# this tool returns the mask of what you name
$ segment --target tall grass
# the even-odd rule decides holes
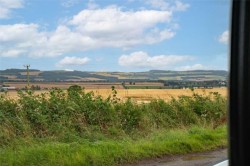
[[[216,92],[205,95],[194,94],[191,96],[181,96],[177,99],[173,98],[169,103],[162,100],[153,100],[149,103],[138,104],[129,99],[125,102],[116,97],[117,91],[112,87],[112,94],[106,100],[99,96],[95,96],[93,92],[86,93],[80,86],[71,86],[66,92],[59,89],[54,89],[46,93],[35,95],[33,91],[19,91],[19,99],[11,99],[4,95],[0,96],[0,157],[0,162],[17,165],[26,165],[27,163],[40,162],[46,165],[85,165],[98,165],[99,161],[103,165],[112,165],[128,161],[132,161],[138,158],[163,154],[168,154],[172,152],[178,152],[178,146],[187,147],[187,152],[202,149],[207,149],[226,144],[225,130],[215,129],[226,122],[226,99]],[[185,131],[183,136],[177,132],[177,136],[172,136],[178,140],[168,142],[164,141],[172,137],[165,132],[175,129],[186,129],[193,126],[199,126],[201,129]],[[217,132],[222,133],[219,137],[213,136],[213,128],[215,133]],[[206,139],[208,147],[200,146],[205,139]],[[199,138],[203,135],[191,134],[193,133],[205,133],[204,138]],[[177,142],[179,139],[184,139],[184,143]],[[161,132],[165,133],[160,142]],[[60,162],[58,157],[64,156]],[[151,139],[152,133],[157,133]],[[14,154],[18,154],[19,158]],[[13,157],[17,157],[14,161]],[[90,156],[97,156],[93,158]]]
[[[0,165],[21,165],[25,166],[34,165],[59,166],[63,165],[78,166],[107,166],[120,165],[126,163],[130,163],[143,158],[154,157],[158,157],[164,155],[182,154],[186,153],[203,151],[225,146],[227,145],[226,136],[226,129],[224,125],[215,129],[192,127],[186,130],[181,129],[158,132],[160,131],[154,132],[146,137],[135,140],[127,137],[122,139],[116,140],[108,139],[92,141],[87,140],[67,143],[59,142],[54,142],[48,141],[44,142],[38,141],[30,143],[24,142],[16,148],[10,147],[1,150],[0,161]]]

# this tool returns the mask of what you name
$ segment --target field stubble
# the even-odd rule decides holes
[[[125,100],[129,98],[137,102],[149,102],[154,99],[162,99],[165,101],[169,101],[173,98],[177,98],[182,95],[189,96],[190,96],[194,93],[189,89],[117,89],[117,97],[121,99],[121,100]],[[211,92],[217,92],[223,96],[224,97],[228,96],[227,95],[227,88],[215,88],[211,89],[195,89],[194,92],[198,94],[204,95],[208,95]],[[113,94],[111,89],[85,89],[85,92],[89,92],[93,91],[95,95],[99,95],[106,99],[109,95]],[[18,98],[18,94],[17,91],[10,91],[6,94],[11,98]],[[35,91],[35,94],[47,93],[49,91],[47,90],[42,90],[38,91]]]

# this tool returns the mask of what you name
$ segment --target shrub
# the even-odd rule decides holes
[[[139,104],[129,99],[125,101],[121,101],[117,96],[117,91],[112,86],[112,95],[105,100],[100,96],[95,96],[93,92],[86,93],[81,86],[73,85],[66,92],[60,89],[54,88],[47,93],[36,95],[31,91],[19,91],[19,98],[15,100],[9,98],[5,95],[0,96],[0,145],[10,142],[17,138],[46,138],[66,141],[80,137],[84,138],[89,137],[93,138],[93,132],[98,138],[98,132],[107,135],[117,135],[123,133],[129,135],[134,132],[148,132],[155,129],[167,129],[185,126],[189,126],[203,124],[211,125],[215,127],[226,122],[227,100],[217,93],[211,93],[208,95],[193,94],[193,96],[181,96],[177,99],[173,99],[169,102],[159,99],[152,100],[150,103]]]

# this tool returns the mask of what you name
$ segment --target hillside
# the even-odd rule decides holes
[[[135,82],[148,81],[157,81],[161,80],[168,81],[204,81],[219,80],[223,81],[227,80],[228,72],[221,70],[205,70],[183,71],[172,71],[156,70],[152,70],[144,72],[99,72],[77,71],[66,71],[62,70],[48,71],[43,71],[32,69],[30,71],[30,81],[53,82],[57,81],[68,82],[76,81],[101,82],[114,82],[131,81]],[[7,69],[5,70],[0,70],[0,82],[19,82],[26,81],[27,74],[25,69]]]

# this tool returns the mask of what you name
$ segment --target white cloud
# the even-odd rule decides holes
[[[38,32],[38,25],[36,24],[15,24],[11,25],[0,25],[0,41],[3,42],[19,42],[19,41],[23,42],[25,38],[28,41],[32,40],[33,38],[37,38]]]
[[[52,57],[61,55],[68,52],[75,51],[80,51],[90,49],[94,47],[94,44],[88,36],[83,36],[76,32],[71,31],[68,27],[64,26],[58,26],[54,32],[47,32],[39,31],[39,26],[36,24],[16,24],[12,25],[0,25],[0,44],[1,42],[0,51],[0,57],[3,56],[7,57],[8,56],[13,56],[5,53],[12,52],[11,50],[21,50],[23,51],[15,55],[27,55],[31,57]]]
[[[140,51],[138,52],[134,52],[128,55],[122,55],[119,59],[118,61],[119,65],[129,67],[150,67],[156,69],[165,69],[177,64],[185,61],[189,61],[193,59],[191,56],[170,55],[163,55],[151,56],[146,53],[147,52]]]
[[[228,30],[224,31],[219,37],[218,40],[219,42],[224,44],[228,44],[229,40],[229,31]]]
[[[11,15],[11,10],[21,8],[23,7],[23,0],[0,0],[0,19],[5,19],[10,17]]]
[[[166,28],[171,26],[172,22],[173,11],[169,10],[162,11],[160,10],[133,10],[125,11],[116,6],[110,6],[105,8],[87,9],[83,10],[73,17],[60,25],[56,29],[49,32],[41,30],[40,26],[36,24],[22,24],[0,25],[0,56],[17,56],[26,55],[30,57],[53,57],[62,55],[69,52],[79,52],[93,49],[106,47],[121,48],[123,49],[132,47],[141,44],[152,44],[171,39],[175,34],[174,30],[170,28]],[[95,1],[88,1],[93,3]],[[19,50],[14,52],[13,50]]]
[[[20,50],[16,49],[17,50],[13,49],[11,49],[7,51],[1,51],[0,49],[0,55],[2,55],[2,57],[17,57],[22,54],[25,53],[25,50],[21,50],[20,48]]]
[[[177,0],[146,0],[145,3],[153,7],[154,8],[163,10],[176,11],[185,11],[188,7],[189,9],[190,5]]]
[[[43,45],[44,48],[44,43],[46,43],[46,34],[43,32],[39,32],[39,26],[36,24],[14,24],[12,25],[0,25],[0,44],[1,42],[0,51],[0,57],[3,56],[7,57],[10,56],[10,57],[23,55],[26,54],[31,56],[33,53],[37,53],[39,45]],[[18,51],[12,51],[14,50],[20,50]]]
[[[75,26],[75,30],[83,36],[87,36],[95,41],[99,46],[126,47],[133,46],[137,44],[149,44],[159,42],[163,40],[172,38],[174,36],[174,32],[170,29],[167,28],[163,29],[159,29],[155,30],[158,24],[166,24],[170,22],[172,17],[172,12],[168,11],[147,10],[133,11],[122,11],[119,7],[115,6],[111,6],[103,9],[89,10],[89,9],[81,11],[81,12],[73,17],[69,22],[69,24]]]
[[[87,64],[90,60],[90,59],[86,57],[82,58],[76,57],[69,57],[67,56],[65,57],[56,64],[56,66],[60,67],[67,66],[79,66]]]
[[[171,9],[174,11],[186,11],[188,7],[189,9],[190,5],[188,4],[183,3],[180,1],[175,1],[175,6]]]
[[[204,70],[209,69],[201,64],[195,64],[190,66],[189,65],[187,66],[183,66],[179,68],[177,69],[181,71],[192,70]]]

